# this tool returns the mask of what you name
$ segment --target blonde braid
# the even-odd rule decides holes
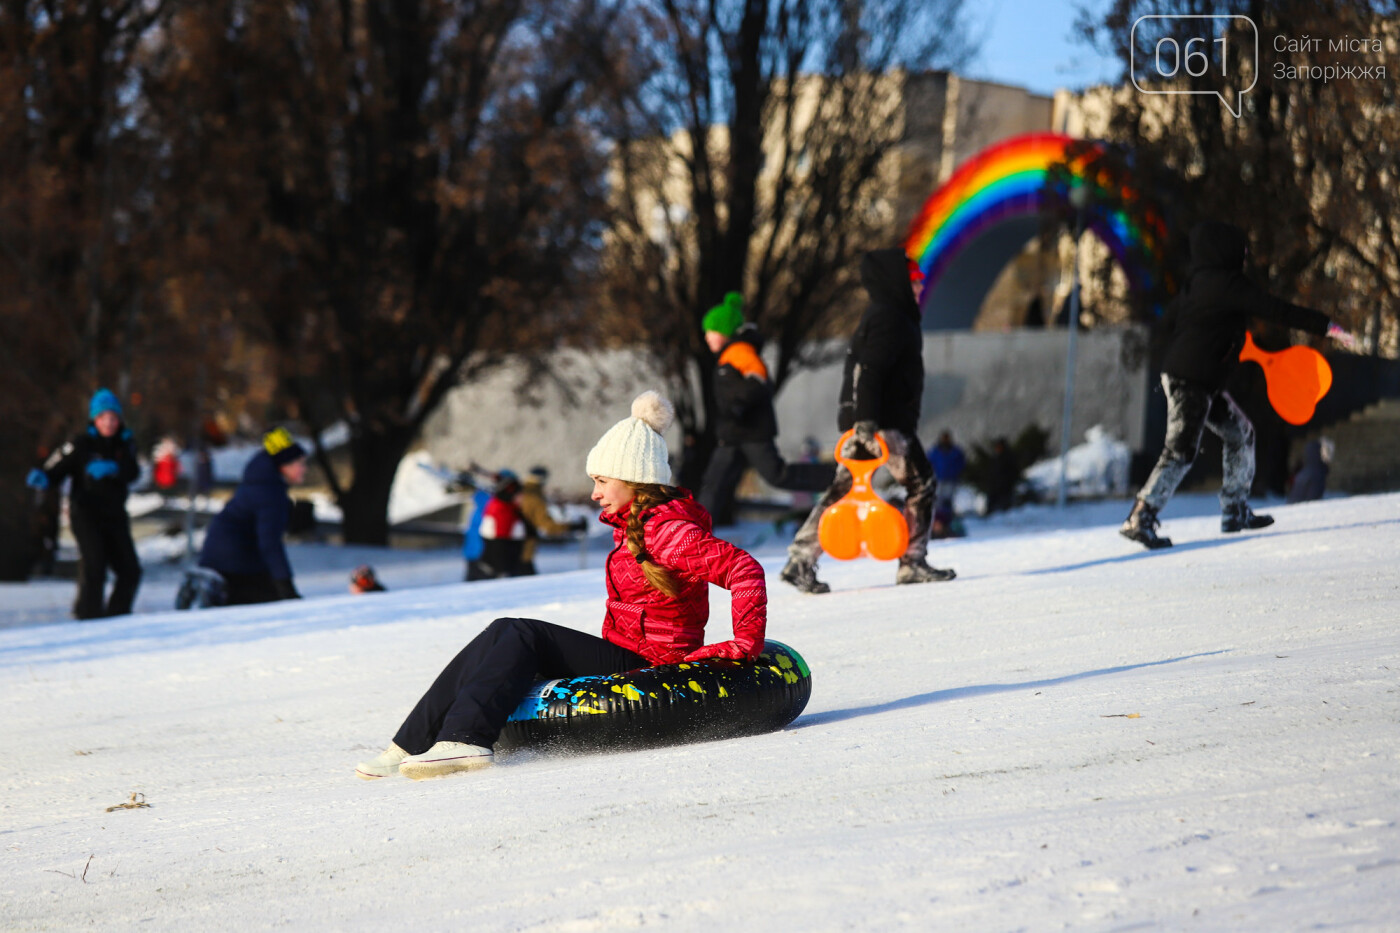
[[[654,561],[645,549],[643,513],[650,509],[683,496],[682,492],[675,487],[658,484],[639,484],[629,483],[635,494],[631,504],[626,526],[625,539],[629,552],[635,557],[644,556],[639,562],[645,578],[652,587],[673,598],[678,596],[682,587],[681,581],[670,571]]]

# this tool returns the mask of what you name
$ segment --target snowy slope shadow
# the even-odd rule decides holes
[[[1026,575],[1034,576],[1070,572],[1098,566],[1104,566],[1154,558],[1162,559],[1166,555],[1179,554],[1195,550],[1261,539],[1260,534],[1248,537],[1215,538],[1192,541],[1179,541],[1171,547],[1154,551],[1137,547],[1130,553],[1085,561],[1077,563],[1026,571]]]
[[[576,571],[546,575],[423,587],[366,596],[349,595],[181,612],[153,613],[82,622],[71,621],[28,628],[5,629],[0,635],[0,671],[26,664],[97,660],[151,650],[172,650],[233,644],[353,628],[439,619],[487,619],[494,614],[521,614],[545,604],[598,601],[596,573]]]
[[[1396,523],[1397,519],[1382,520],[1320,527],[1292,529],[1274,529],[1260,533],[1201,539],[1193,541],[1177,541],[1172,547],[1155,551],[1136,549],[1131,553],[1054,567],[1048,567],[1025,572],[1030,576],[1069,572],[1093,567],[1123,563],[1147,558],[1160,557],[1200,549],[1247,542],[1256,542],[1298,535],[1315,535],[1328,532],[1380,526]]]
[[[1193,659],[1227,653],[1228,648],[1216,651],[1199,653],[1151,662],[1092,670],[1050,679],[1012,684],[988,684],[934,691],[883,703],[816,713],[800,717],[787,728],[796,729],[958,699],[997,693],[1048,687],[1090,678],[1180,662]]]

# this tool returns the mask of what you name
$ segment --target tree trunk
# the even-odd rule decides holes
[[[365,431],[353,439],[351,447],[352,484],[341,500],[344,543],[386,546],[389,542],[388,508],[392,484],[398,467],[413,436],[401,431],[377,433]]]
[[[33,450],[32,437],[19,438],[10,433],[0,445],[0,475],[6,479],[0,486],[0,581],[15,582],[27,580],[34,559],[32,527],[34,512],[34,493],[23,485],[22,478],[35,463],[24,458],[23,453]]]

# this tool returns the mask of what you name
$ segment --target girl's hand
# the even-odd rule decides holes
[[[747,649],[736,641],[732,640],[702,647],[685,656],[684,661],[688,662],[717,657],[735,660],[746,660],[751,657]]]

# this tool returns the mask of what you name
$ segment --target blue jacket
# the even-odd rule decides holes
[[[233,496],[208,527],[198,564],[225,574],[267,574],[274,580],[291,580],[292,572],[282,540],[293,508],[286,483],[274,461],[265,451],[259,451],[246,466],[241,482]]]
[[[928,450],[928,457],[938,481],[955,482],[959,480],[966,467],[966,458],[962,449],[955,444],[945,449],[936,444]]]
[[[463,557],[469,561],[480,560],[485,550],[485,541],[481,533],[481,527],[486,505],[492,496],[487,490],[477,490],[473,496],[473,511],[470,517],[465,531],[463,547]]]

